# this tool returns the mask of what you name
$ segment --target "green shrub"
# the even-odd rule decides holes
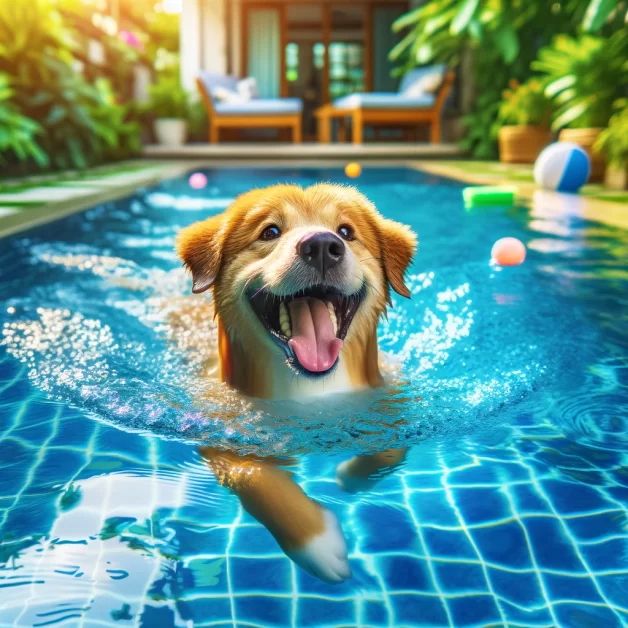
[[[499,108],[499,122],[503,125],[549,125],[551,110],[551,105],[544,93],[544,85],[536,78],[532,78],[522,84],[512,79],[508,89],[503,92],[503,100]]]
[[[588,3],[578,0],[564,0],[557,2],[546,0],[520,0],[516,2],[503,2],[495,0],[428,0],[403,16],[395,24],[395,31],[405,31],[404,39],[390,52],[390,58],[398,64],[397,73],[403,74],[414,66],[442,62],[456,67],[464,53],[472,55],[472,71],[477,95],[470,113],[463,117],[468,130],[463,145],[477,157],[492,158],[497,155],[497,132],[500,126],[499,111],[503,92],[512,78],[522,82],[528,80],[533,74],[530,65],[540,47],[549,43],[557,33],[573,35],[581,29]],[[622,11],[607,10],[609,3],[620,4],[614,0],[590,0],[589,14],[590,27],[604,33],[624,28]]]
[[[607,128],[599,136],[594,146],[595,150],[605,155],[609,163],[616,167],[628,167],[628,99],[621,99],[615,102],[616,113],[611,117]]]
[[[37,136],[43,133],[40,125],[22,115],[10,101],[13,94],[8,76],[0,73],[0,164],[5,164],[16,159],[20,162],[32,160],[41,167],[47,166],[49,162],[48,157],[37,142]]]
[[[556,107],[552,127],[555,131],[563,127],[582,128],[606,126],[613,112],[613,103],[619,98],[628,95],[628,34],[624,28],[607,38],[588,35],[570,37],[563,35],[555,37],[552,43],[539,51],[538,58],[531,66],[544,75],[546,82],[545,94],[552,100]]]
[[[72,35],[65,27],[51,0],[31,0],[27,2],[0,3],[0,71],[9,76],[12,84],[12,105],[18,113],[38,125],[42,132],[38,135],[38,144],[46,157],[22,154],[24,159],[32,158],[39,167],[47,165],[60,169],[75,168],[82,169],[114,156],[121,157],[136,151],[139,130],[127,125],[125,109],[116,104],[112,98],[104,93],[102,85],[90,86],[75,68],[75,60],[72,54]]]
[[[162,75],[155,84],[149,88],[149,99],[148,108],[155,119],[164,118],[176,118],[187,119],[189,114],[189,101],[187,93],[181,86],[178,76],[172,75]]]

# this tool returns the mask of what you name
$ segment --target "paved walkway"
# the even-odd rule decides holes
[[[84,173],[70,173],[49,175],[4,181],[0,185],[0,237],[8,235],[47,222],[92,206],[131,194],[139,187],[151,185],[166,177],[176,176],[192,166],[189,162],[167,163],[145,160],[122,163],[91,170]]]

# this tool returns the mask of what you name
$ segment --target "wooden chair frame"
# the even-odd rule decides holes
[[[219,143],[220,128],[237,128],[241,129],[258,128],[292,128],[292,143],[302,143],[302,112],[279,114],[266,113],[252,114],[223,114],[216,112],[211,95],[207,91],[201,79],[197,78],[196,83],[209,119],[209,142],[213,144]]]
[[[353,144],[361,144],[363,141],[365,125],[378,126],[417,126],[423,124],[430,124],[430,139],[432,143],[441,143],[441,120],[442,110],[446,100],[450,93],[455,77],[454,72],[448,72],[439,90],[433,108],[423,109],[396,108],[392,107],[379,109],[358,107],[350,109],[340,109],[334,108],[333,104],[327,104],[317,110],[315,115],[318,119],[318,140],[322,143],[331,143],[331,123],[333,119],[338,119],[340,124],[339,135],[339,141],[344,141],[346,118],[351,117],[353,130]]]

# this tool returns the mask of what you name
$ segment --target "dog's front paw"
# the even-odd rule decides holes
[[[323,532],[312,539],[301,549],[286,553],[295,563],[311,575],[329,584],[338,584],[351,577],[351,570],[348,560],[346,542],[341,528],[337,518],[330,510],[324,509],[323,514],[325,526]]]
[[[350,472],[354,466],[354,458],[339,464],[336,469],[336,483],[342,490],[348,493],[352,493],[366,492],[372,490],[381,478],[369,476],[359,475]]]

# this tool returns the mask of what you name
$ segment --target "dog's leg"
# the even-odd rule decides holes
[[[356,493],[370,490],[385,476],[395,471],[403,461],[407,453],[407,449],[391,449],[367,455],[355,456],[349,460],[339,464],[336,470],[336,480],[340,488],[349,493]]]
[[[328,583],[339,583],[352,576],[347,557],[346,543],[338,520],[332,512],[308,497],[294,480],[291,473],[279,467],[277,460],[244,456],[210,447],[202,447],[200,453],[214,473],[219,483],[228,488],[238,496],[244,509],[268,529],[288,557],[310,574]]]

